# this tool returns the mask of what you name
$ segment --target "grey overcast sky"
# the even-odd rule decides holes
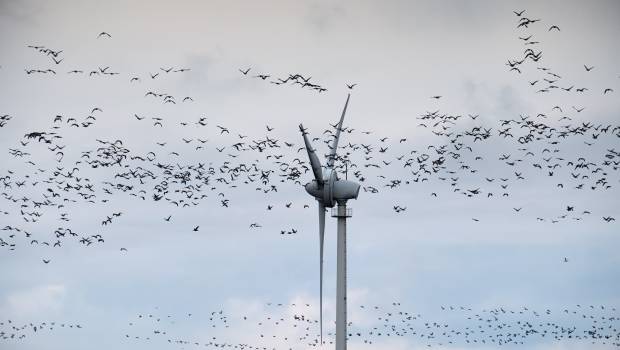
[[[303,122],[321,156],[348,94],[352,94],[338,153],[351,161],[346,176],[363,186],[348,224],[348,282],[351,349],[497,349],[617,349],[620,343],[620,254],[620,113],[620,1],[63,1],[0,0],[0,317],[0,349],[192,349],[196,348],[279,349],[332,348],[335,314],[335,219],[327,218],[325,269],[325,345],[318,344],[318,225],[316,203],[301,186],[312,179],[298,125]]]

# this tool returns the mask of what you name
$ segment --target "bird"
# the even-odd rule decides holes
[[[42,261],[46,264],[47,264],[52,260],[50,259],[42,259]]]
[[[560,28],[558,26],[554,25],[553,25],[547,30],[550,31],[554,29],[557,29],[555,30],[560,31]]]
[[[97,37],[97,38],[106,37],[111,38],[111,35],[108,33],[104,31],[104,32],[99,33]]]
[[[430,97],[433,99],[439,99],[443,96],[437,95],[433,96]]]
[[[515,11],[513,11],[514,14],[519,17],[526,11],[524,10],[523,10],[519,12]]]
[[[199,226],[195,226],[193,229],[194,232],[197,232],[199,230]]]
[[[243,75],[247,75],[248,73],[251,69],[252,68],[247,68],[246,70],[238,69]]]
[[[585,65],[584,66],[585,70],[588,72],[592,70],[593,68],[594,70],[594,66],[587,67],[589,66]]]
[[[354,83],[352,84],[346,84],[347,88],[350,90],[352,90],[357,84],[358,83]]]

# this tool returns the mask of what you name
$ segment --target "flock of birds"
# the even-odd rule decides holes
[[[560,86],[563,83],[562,76],[558,74],[548,67],[537,65],[534,68],[540,72],[539,78],[528,82],[530,86],[535,87],[537,93],[549,93],[555,89],[567,92],[573,91],[579,93],[584,93],[590,90],[588,87],[582,86],[578,87],[573,83],[568,86],[568,82],[565,86]],[[530,31],[526,35],[518,36],[518,40],[523,41],[523,46],[526,47],[521,57],[509,59],[506,64],[511,72],[522,73],[524,69],[531,68],[523,64],[530,63],[537,64],[542,58],[542,50],[536,52],[536,48],[541,43]],[[529,29],[529,25],[533,25],[541,19],[531,19],[524,16],[524,11],[517,12],[513,12],[519,17],[517,28]],[[601,90],[603,95],[614,92],[613,88],[605,87]],[[595,67],[584,64],[583,66],[586,72],[591,72]],[[556,24],[549,27],[548,33],[555,29],[559,33],[560,29]],[[570,106],[579,113],[585,109],[581,107]],[[561,106],[554,106],[558,111],[563,112]]]
[[[35,334],[43,332],[53,332],[54,330],[65,329],[73,329],[78,330],[83,328],[79,323],[70,323],[51,321],[44,321],[36,323],[28,322],[30,323],[20,324],[10,319],[0,319],[0,339],[5,340],[22,340],[30,334]]]
[[[470,307],[443,305],[437,319],[431,319],[418,313],[409,311],[398,301],[387,305],[355,305],[351,311],[353,321],[348,322],[348,341],[353,344],[379,344],[392,338],[404,338],[427,348],[449,346],[460,344],[499,346],[527,345],[536,340],[547,340],[555,342],[570,340],[579,341],[586,345],[594,344],[620,346],[620,319],[615,308],[602,305],[577,305],[559,310],[548,308],[537,310],[524,306],[518,308],[500,307],[493,309],[474,310]],[[261,316],[238,314],[234,316],[218,309],[202,317],[195,313],[183,315],[165,314],[156,309],[152,312],[137,315],[127,323],[127,331],[123,336],[129,341],[161,342],[208,347],[229,347],[241,349],[274,350],[279,348],[274,343],[286,349],[295,349],[298,345],[317,347],[321,345],[316,329],[318,319],[312,316],[313,305],[306,303],[267,303]],[[205,336],[201,339],[184,338],[173,330],[168,329],[172,324],[184,322],[192,318],[204,320]],[[225,330],[231,327],[244,330],[255,339],[253,343],[236,343],[226,336]],[[365,321],[359,326],[355,320],[358,316]],[[323,340],[323,344],[334,345],[332,340]]]
[[[313,78],[311,77],[304,77],[303,75],[295,73],[296,74],[288,74],[288,77],[284,78],[275,77],[275,80],[269,80],[269,84],[282,85],[297,86],[297,85],[301,88],[306,88],[310,90],[315,91],[319,93],[327,91],[327,88],[309,81]],[[258,74],[251,77],[260,79],[264,81],[271,78],[271,74]],[[251,69],[251,67],[244,69],[238,69],[240,73],[244,76],[248,76]],[[355,84],[352,85],[347,85],[351,90]]]
[[[51,115],[48,129],[29,130],[7,153],[21,164],[17,169],[0,169],[1,212],[0,246],[5,254],[30,247],[42,248],[42,263],[50,264],[49,252],[71,242],[89,247],[105,243],[104,234],[92,232],[114,225],[116,220],[132,214],[109,208],[117,197],[131,198],[137,203],[166,206],[173,212],[157,220],[173,223],[175,211],[211,202],[226,209],[233,204],[229,192],[247,187],[267,197],[283,186],[303,186],[310,170],[303,147],[298,139],[286,140],[274,136],[274,127],[265,125],[265,137],[251,137],[226,125],[212,125],[206,116],[182,119],[131,112],[128,119],[138,127],[149,121],[155,129],[181,127],[194,132],[195,136],[154,142],[148,151],[132,151],[124,141],[114,136],[67,147],[66,133],[97,127],[99,118],[106,115],[105,107],[93,106],[80,116]],[[620,150],[606,146],[599,156],[587,159],[564,151],[562,145],[574,139],[593,150],[598,143],[612,144],[620,139],[620,125],[580,121],[586,106],[554,106],[537,114],[502,119],[495,125],[482,124],[476,114],[450,114],[435,110],[419,115],[417,127],[431,132],[437,141],[425,147],[413,148],[407,139],[378,136],[371,130],[360,131],[348,126],[341,129],[347,136],[337,161],[339,171],[361,183],[367,195],[433,182],[444,188],[443,192],[434,189],[428,197],[456,196],[506,201],[515,215],[524,215],[528,209],[521,204],[510,202],[513,187],[531,179],[551,179],[555,190],[609,191],[616,187],[620,165]],[[395,303],[391,309],[359,307],[377,313],[377,327],[364,330],[351,323],[350,339],[370,344],[386,337],[413,337],[431,347],[455,343],[520,344],[535,336],[553,339],[578,339],[620,346],[617,317],[604,306],[597,315],[595,307],[566,309],[564,313],[592,323],[584,328],[544,318],[563,312],[500,309],[475,312],[466,307],[450,308],[445,311],[459,312],[472,322],[460,327],[427,320],[416,314],[405,312]],[[507,60],[508,69],[517,73],[538,72],[539,78],[528,82],[539,94],[556,92],[586,94],[595,88],[580,85],[543,64],[541,45],[532,31],[540,20],[527,18],[522,10],[515,13],[518,18],[519,39],[526,47],[522,56]],[[300,330],[298,339],[279,339],[317,346],[316,320],[300,312],[292,317],[273,317],[258,321],[257,326],[271,323],[273,334],[260,334],[260,338],[280,338],[278,327],[292,327]],[[574,203],[559,205],[557,216],[531,216],[538,222],[557,223],[566,220],[581,221],[593,216],[609,224],[614,224],[617,208],[598,214]],[[163,67],[157,72],[142,76],[121,74],[106,66],[93,69],[69,68],[66,74],[126,77],[131,84],[152,80],[166,74],[186,74],[191,68]],[[277,85],[297,86],[321,93],[328,90],[302,74],[290,74],[285,78],[274,78],[269,74],[251,74],[251,68],[239,69],[243,77],[250,77]],[[128,331],[126,338],[231,348],[233,343],[214,338],[207,342],[176,338],[162,327],[141,335]],[[17,340],[35,332],[49,331],[65,325],[51,322],[17,325],[8,320],[0,324],[0,338]],[[81,231],[70,226],[75,208],[104,207],[111,212],[93,229]],[[50,49],[42,45],[29,45],[36,53],[50,58],[52,66],[25,68],[26,75],[56,75],[64,65],[63,50]],[[140,97],[168,105],[194,102],[194,97],[147,90]],[[143,315],[129,325],[150,321],[150,328],[171,321],[172,316]],[[493,141],[517,148],[490,158],[483,153]],[[312,140],[328,145],[335,133],[334,125]],[[231,320],[219,312],[211,317],[215,327],[228,327]],[[295,207],[307,210],[311,203],[294,204],[290,202],[280,206],[285,210]],[[198,151],[202,158],[208,153],[213,158],[204,162],[188,162]],[[492,174],[483,169],[489,162],[497,162],[499,173]],[[279,229],[281,236],[293,236],[301,231],[296,228]],[[0,115],[0,128],[10,127],[11,115]],[[234,344],[238,349],[270,349],[261,345]],[[202,223],[185,223],[189,232],[198,232]],[[408,206],[393,204],[394,213],[405,214]],[[604,96],[614,95],[613,87],[605,86],[600,90]],[[102,31],[96,39],[113,39],[110,34]],[[249,229],[261,229],[263,224],[253,221]],[[560,28],[553,24],[546,32],[560,32]],[[594,66],[583,65],[587,72],[594,72]],[[269,203],[265,211],[270,212],[277,204]],[[52,159],[53,165],[45,167],[46,159]],[[358,84],[345,84],[350,91]],[[214,135],[209,140],[198,135]]]
[[[386,305],[355,305],[350,312],[352,321],[348,322],[348,341],[353,346],[363,344],[380,346],[389,340],[404,339],[425,348],[452,346],[459,344],[497,347],[527,346],[537,342],[577,342],[583,346],[598,345],[620,347],[620,319],[616,308],[603,305],[576,305],[560,309],[546,308],[538,310],[525,306],[516,308],[502,307],[475,310],[467,306],[442,305],[434,318],[426,317],[417,312],[408,311],[399,301]],[[258,350],[294,349],[321,346],[317,329],[318,320],[314,315],[314,306],[309,303],[265,303],[260,311],[260,316],[256,312],[247,314],[231,314],[222,309],[205,313],[189,312],[182,314],[164,312],[157,307],[148,312],[137,314],[126,322],[120,337],[130,344],[143,343],[153,346],[164,344],[213,348],[253,349]],[[50,332],[62,328],[80,330],[84,328],[79,324],[68,324],[50,321],[17,325],[13,320],[0,321],[0,338],[7,340],[20,340],[37,333]],[[202,326],[201,336],[183,334],[184,326],[198,321]],[[247,337],[242,343],[230,336],[229,329],[243,330]],[[333,341],[325,338],[322,345],[333,345]],[[333,336],[333,329],[327,334]]]

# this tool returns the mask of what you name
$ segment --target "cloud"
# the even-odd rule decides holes
[[[346,11],[342,6],[336,5],[331,2],[315,2],[308,5],[306,18],[312,29],[313,29],[320,34],[324,34],[328,33],[336,21],[340,20],[344,17],[346,17]]]
[[[34,16],[47,9],[48,5],[44,2],[39,2],[33,3],[25,1],[13,0],[7,0],[5,1],[0,1],[0,17],[11,19],[15,21],[26,21],[31,23]]]
[[[6,314],[15,315],[25,318],[32,316],[40,317],[45,314],[58,312],[62,311],[66,297],[66,286],[59,284],[49,284],[15,292],[7,296],[3,309],[7,310]]]

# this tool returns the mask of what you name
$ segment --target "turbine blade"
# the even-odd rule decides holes
[[[321,165],[319,160],[314,150],[311,145],[304,128],[302,124],[299,125],[301,132],[302,130],[302,135],[304,139],[306,149],[308,153],[309,159],[313,173],[318,184],[321,185],[323,184],[323,179]]]
[[[318,202],[319,216],[319,234],[320,256],[320,344],[323,345],[322,336],[322,314],[323,308],[322,310],[323,300],[323,259],[324,241],[325,219],[325,205],[320,201]]]
[[[340,120],[337,127],[336,134],[331,147],[330,153],[328,157],[327,167],[332,168],[336,157],[338,143],[344,118],[347,108],[350,96],[350,94],[348,94],[347,99],[344,106]]]

